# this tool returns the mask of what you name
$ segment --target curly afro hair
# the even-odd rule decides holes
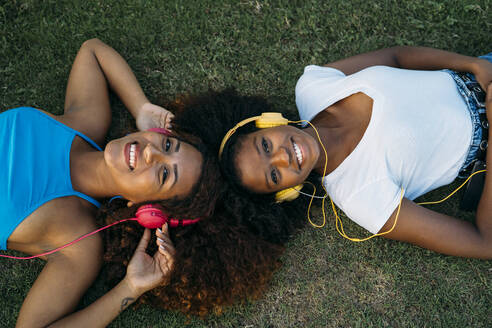
[[[258,130],[254,124],[246,124],[234,133],[226,144],[221,158],[220,165],[223,176],[228,182],[226,187],[228,191],[221,197],[221,201],[230,213],[234,213],[233,217],[241,224],[248,226],[250,230],[269,241],[280,244],[284,244],[296,229],[304,225],[308,205],[307,198],[299,198],[293,202],[275,203],[274,194],[255,194],[245,189],[241,184],[235,164],[235,156],[241,144],[241,138],[245,135]],[[191,133],[203,140],[210,152],[217,154],[224,135],[237,123],[247,118],[260,115],[264,112],[270,112],[275,111],[264,97],[240,95],[233,89],[227,89],[219,92],[211,91],[198,97],[188,98],[182,98],[174,108],[176,116],[173,121],[173,126],[178,132]],[[319,177],[313,172],[308,178],[319,190]]]

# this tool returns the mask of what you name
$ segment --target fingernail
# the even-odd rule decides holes
[[[159,244],[159,248],[163,250],[167,250],[166,249],[163,245],[162,243],[160,246]]]
[[[162,234],[162,230],[159,228],[157,228],[158,232]]]
[[[157,236],[157,240],[161,242],[161,243],[165,241],[164,240],[158,237]]]

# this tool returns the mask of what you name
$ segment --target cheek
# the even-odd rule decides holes
[[[122,182],[122,186],[124,190],[130,194],[135,195],[135,197],[144,197],[147,201],[148,195],[152,195],[156,192],[155,184],[156,186],[155,179],[155,175],[151,174],[142,174],[138,176],[130,176],[125,178]]]

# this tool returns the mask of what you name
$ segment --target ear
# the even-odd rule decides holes
[[[127,203],[127,207],[131,207],[135,204],[131,201],[128,201]]]

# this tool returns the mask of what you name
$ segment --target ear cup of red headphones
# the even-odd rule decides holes
[[[139,224],[147,228],[152,229],[160,228],[161,226],[169,220],[169,217],[164,213],[159,205],[155,205],[147,204],[149,205],[144,205],[139,208],[136,213],[136,217]]]

